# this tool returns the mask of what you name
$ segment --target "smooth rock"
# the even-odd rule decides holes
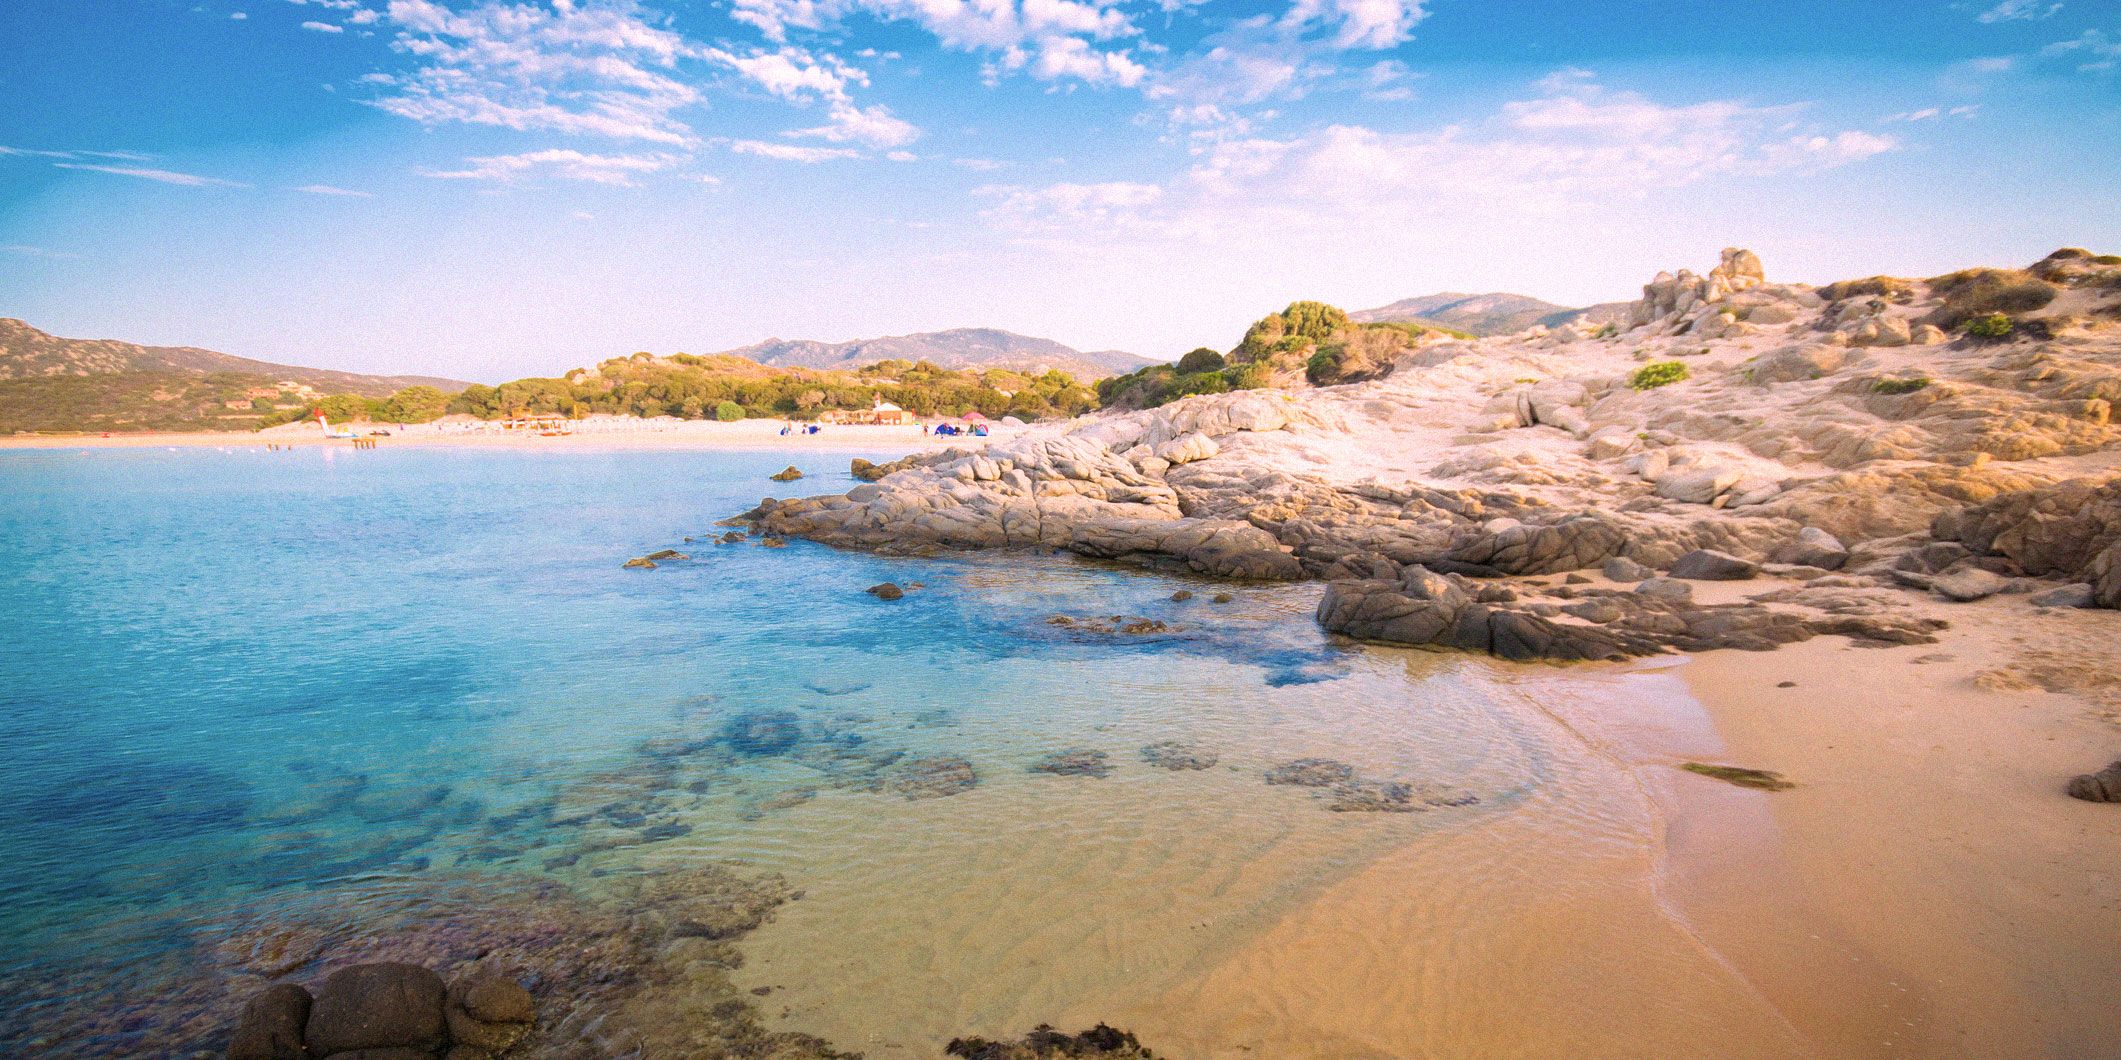
[[[885,582],[873,586],[864,591],[880,600],[891,601],[902,599],[905,594],[902,588],[895,583]]]
[[[2087,583],[2074,583],[2034,594],[2027,601],[2035,606],[2055,608],[2090,608],[2096,605],[2092,586]]]
[[[1705,549],[1697,549],[1682,556],[1674,563],[1669,573],[1670,578],[1694,580],[1748,580],[1759,574],[1757,564],[1720,551]]]
[[[1692,588],[1684,582],[1664,577],[1654,577],[1645,580],[1635,587],[1633,592],[1647,596],[1674,601],[1692,601]]]
[[[304,1036],[312,1001],[309,991],[297,984],[285,983],[267,988],[251,998],[246,1004],[228,1050],[228,1060],[299,1060],[307,1055],[304,1050]]]
[[[304,1040],[312,1055],[323,1057],[354,1050],[407,1048],[433,1050],[443,1044],[445,1029],[444,1011],[446,990],[441,978],[427,968],[401,963],[378,963],[349,967],[333,973],[319,987],[309,1013]]]
[[[527,990],[513,980],[494,974],[476,974],[460,978],[450,985],[447,996],[446,1021],[451,1042],[456,1045],[466,1045],[498,1053],[511,1048],[528,1034],[535,1019],[535,1002]]]
[[[2069,797],[2092,802],[2121,803],[2121,761],[2116,761],[2097,773],[2080,775],[2070,781],[2066,790]]]
[[[1970,566],[1932,577],[1930,587],[1943,596],[1958,602],[1970,602],[1982,599],[2003,591],[2009,585],[2009,579],[1995,573],[1976,567]]]
[[[1607,579],[1617,582],[1636,582],[1656,576],[1655,571],[1647,566],[1629,558],[1617,556],[1606,561],[1602,567],[1602,572]]]
[[[1849,553],[1846,547],[1830,533],[1815,527],[1804,527],[1795,541],[1774,551],[1770,556],[1775,562],[1814,567],[1824,570],[1838,570],[1848,562]]]

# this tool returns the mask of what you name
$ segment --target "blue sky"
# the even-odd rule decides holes
[[[2111,0],[1738,4],[1435,0],[725,0],[204,0],[8,0],[0,20],[0,310],[62,335],[197,345],[268,359],[372,371],[432,371],[485,381],[548,373],[637,350],[706,352],[773,336],[834,340],[978,324],[1159,356],[1234,342],[1248,321],[1297,297],[1359,308],[1438,290],[1514,290],[1572,304],[1630,297],[1657,269],[1709,266],[1725,244],[1759,250],[1772,277],[1810,281],[2029,261],[2064,243],[2121,251],[2121,4]]]

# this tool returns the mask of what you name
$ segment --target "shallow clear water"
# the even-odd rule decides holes
[[[1508,679],[1482,663],[1330,646],[1309,620],[1313,588],[1245,587],[1219,605],[1214,584],[1055,557],[874,558],[807,545],[711,544],[714,522],[772,496],[847,489],[846,455],[802,455],[808,479],[771,483],[787,453],[531,453],[383,448],[0,453],[0,580],[9,590],[0,654],[0,925],[17,978],[183,953],[206,910],[259,907],[345,880],[384,880],[399,888],[470,871],[550,877],[593,889],[608,871],[708,860],[782,872],[808,895],[757,938],[756,974],[783,991],[788,1022],[888,1056],[966,1028],[998,1033],[1126,988],[1138,996],[1198,972],[1296,904],[1385,851],[1515,809],[1557,780],[1553,731]],[[1323,790],[1263,781],[1275,764],[1307,756],[1345,763],[1365,782],[1412,784],[1423,813],[1334,813]],[[943,797],[904,784],[908,760],[963,758],[978,783]],[[1158,617],[1176,628],[1160,636],[1083,633],[1049,623],[1054,615]],[[1567,826],[1577,835],[1635,842],[1633,808],[1585,806]],[[1217,758],[1211,769],[1153,767],[1139,749],[1174,738]],[[1104,752],[1107,776],[1054,775],[1031,766],[1067,748]],[[623,559],[670,546],[694,557],[649,571],[621,570]],[[895,603],[859,591],[885,579],[926,586]]]

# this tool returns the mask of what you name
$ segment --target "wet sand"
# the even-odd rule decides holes
[[[2065,798],[2063,780],[2121,755],[2112,684],[2053,671],[2074,653],[2103,666],[2121,640],[2121,614],[2039,618],[2019,597],[1979,605],[1931,605],[1955,624],[1940,644],[1871,650],[1826,637],[1770,653],[1714,652],[1583,686],[1592,668],[1570,669],[1575,688],[1525,670],[1554,721],[1631,781],[1647,833],[1604,838],[1554,830],[1527,813],[1395,851],[1324,892],[1203,976],[1124,1015],[1175,1055],[1365,1057],[1422,1055],[2101,1056],[2121,1034],[2111,986],[2121,975],[2121,835],[2110,808]],[[1679,770],[1689,760],[1774,769],[1798,785],[1787,792],[1757,792]],[[1975,683],[1974,675],[2013,667],[2052,684],[2093,683],[2075,692],[1996,692]]]

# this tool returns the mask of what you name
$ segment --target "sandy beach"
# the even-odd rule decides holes
[[[596,416],[575,422],[572,433],[550,436],[528,431],[505,431],[496,423],[466,422],[464,418],[415,425],[357,424],[356,433],[380,446],[496,447],[534,449],[859,450],[918,450],[956,447],[975,448],[1012,437],[1019,428],[997,422],[988,437],[932,435],[915,426],[822,425],[817,434],[779,433],[790,421],[756,419],[731,422]],[[0,435],[0,449],[86,449],[352,446],[351,440],[328,438],[313,423],[301,422],[260,431],[155,433]]]
[[[1534,818],[1516,818],[1388,853],[1283,918],[1197,977],[1124,1013],[1183,1055],[1192,1056],[1621,1055],[1682,1054],[1709,1047],[1722,1056],[2058,1056],[2121,1034],[2108,987],[2121,971],[2111,940],[2121,921],[2112,867],[2121,863],[2121,834],[2106,825],[2105,808],[2066,798],[2052,778],[2114,755],[2115,679],[2056,666],[2087,638],[2121,638],[2121,616],[2099,614],[2097,630],[2038,616],[2021,598],[1947,609],[1954,626],[1935,644],[1872,649],[1825,637],[1768,654],[1723,651],[1616,667],[1524,668],[1525,687],[1559,726],[1633,785],[1611,797],[1647,811],[1649,835],[1519,835]],[[1689,761],[1773,769],[1796,784],[1786,792],[1756,792],[1680,770]],[[2057,685],[2002,694],[1983,689],[2016,680]]]

